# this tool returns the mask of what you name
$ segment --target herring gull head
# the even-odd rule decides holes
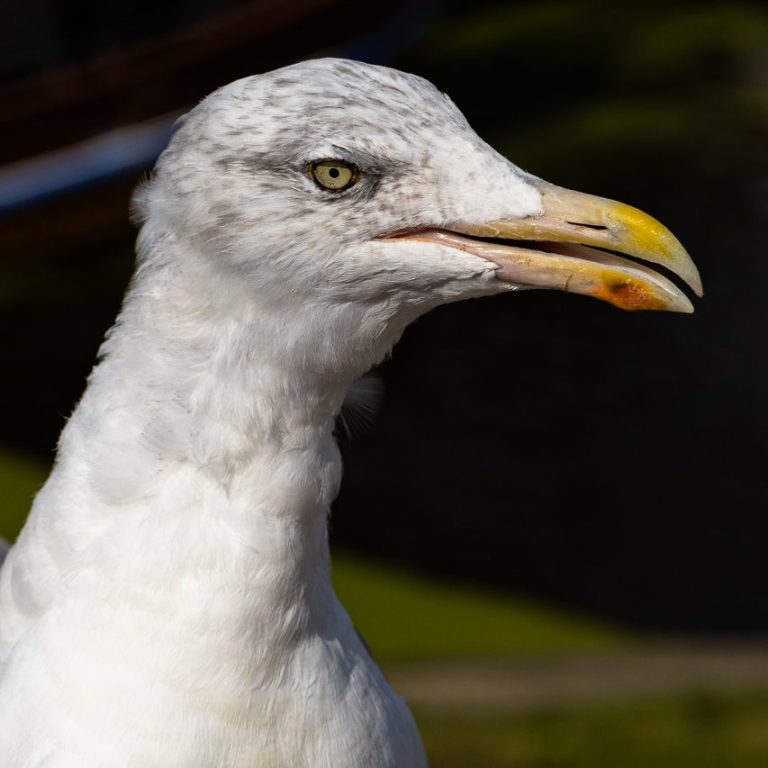
[[[521,170],[480,139],[450,99],[425,79],[383,67],[336,59],[318,59],[237,81],[213,93],[186,116],[149,182],[136,194],[135,207],[146,229],[141,253],[151,262],[152,242],[172,240],[214,269],[217,281],[229,277],[257,297],[261,306],[289,312],[294,323],[299,310],[312,328],[351,338],[396,337],[408,321],[440,303],[524,288],[549,288],[590,295],[624,308],[692,312],[690,301],[676,285],[647,266],[613,252],[664,265],[700,294],[702,285],[694,265],[673,234],[649,216],[626,205],[556,187]]]

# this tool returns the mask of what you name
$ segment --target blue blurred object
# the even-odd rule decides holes
[[[7,166],[0,170],[0,213],[5,213],[48,198],[72,192],[84,187],[145,168],[151,165],[170,139],[178,115],[174,114],[140,124],[111,131],[70,147]]]

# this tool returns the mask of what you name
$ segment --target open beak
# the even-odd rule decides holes
[[[541,215],[518,219],[488,221],[481,224],[461,223],[448,229],[424,230],[403,235],[410,238],[437,242],[463,250],[498,264],[496,276],[500,280],[528,287],[555,289],[592,296],[606,301],[626,310],[658,310],[693,312],[693,307],[685,294],[667,278],[642,264],[614,255],[613,251],[648,262],[660,264],[683,280],[697,296],[702,296],[702,284],[697,268],[677,239],[662,224],[641,211],[625,204],[561,188],[539,180],[534,180],[542,195],[543,211]]]

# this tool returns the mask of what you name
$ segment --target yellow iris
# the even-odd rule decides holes
[[[352,185],[357,179],[357,174],[355,169],[345,162],[336,160],[321,160],[310,165],[310,173],[315,182],[322,187],[331,191],[341,191]]]

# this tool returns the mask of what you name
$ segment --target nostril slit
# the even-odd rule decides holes
[[[604,225],[593,224],[583,223],[584,222],[567,221],[567,223],[576,226],[596,230],[606,230],[609,228]]]

